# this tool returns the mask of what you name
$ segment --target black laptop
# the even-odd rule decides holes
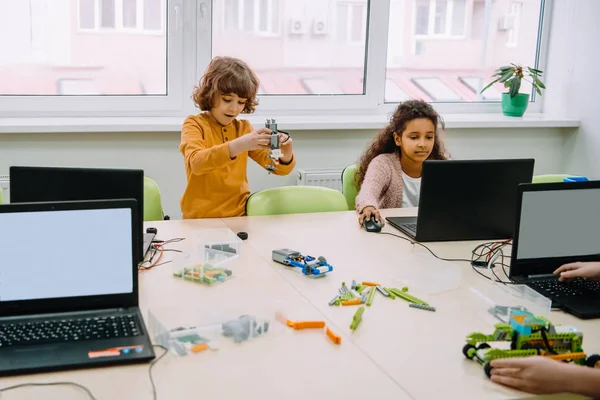
[[[10,168],[10,203],[31,202],[64,201],[132,198],[137,201],[139,219],[135,228],[135,245],[138,252],[135,257],[142,262],[155,236],[156,235],[143,232],[144,188],[144,170],[130,169],[63,168],[59,167],[14,166]]]
[[[533,177],[534,159],[493,159],[489,160],[428,160],[423,163],[418,212],[418,217],[386,217],[388,223],[418,242],[496,239],[506,239],[512,237],[516,212],[517,185],[521,183],[531,183]]]
[[[520,185],[518,189],[517,214],[513,243],[509,276],[511,280],[531,287],[552,301],[552,306],[563,310],[583,319],[596,318],[600,317],[600,281],[580,279],[559,283],[553,272],[563,264],[580,261],[600,261],[600,181],[589,182],[576,182]]]
[[[40,203],[27,203],[0,205],[0,326],[0,375],[8,375],[150,361],[156,357],[138,306],[138,281],[137,262],[132,251],[133,227],[137,221],[137,206],[135,200],[125,200]]]

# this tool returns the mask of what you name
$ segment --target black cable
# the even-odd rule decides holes
[[[149,378],[151,383],[153,394],[153,399],[156,400],[157,398],[157,393],[155,384],[153,379],[152,372],[152,367],[157,363],[168,353],[168,349],[161,345],[153,345],[153,349],[155,347],[162,348],[164,351],[159,357],[152,361],[152,362],[148,370],[149,372]]]
[[[74,386],[83,390],[86,392],[90,399],[94,400],[98,400],[92,393],[88,388],[80,384],[74,382],[64,381],[59,382],[41,383],[25,383],[11,386],[0,389],[0,400],[2,397],[2,393],[21,388],[25,387],[48,386],[54,386],[67,385]],[[152,361],[148,369],[150,382],[152,387],[153,395],[153,399],[157,400],[157,393],[155,384],[153,379],[152,372],[152,367],[162,359],[168,352],[168,351],[164,346],[160,345],[153,345],[153,349],[155,347],[161,348],[165,350],[159,357]]]
[[[458,261],[471,262],[471,260],[465,259],[459,259],[443,258],[438,256],[430,249],[425,245],[419,242],[411,240],[411,239],[393,233],[387,232],[379,232],[379,234],[381,234],[390,235],[407,241],[414,245],[416,244],[419,245],[423,247],[427,250],[436,258],[445,261]]]
[[[0,399],[2,394],[2,393],[17,389],[24,387],[33,386],[33,387],[40,386],[54,386],[67,385],[74,386],[81,389],[85,391],[92,400],[97,400],[97,399],[88,388],[80,384],[73,382],[65,381],[60,382],[42,383],[25,383],[7,387],[0,389]]]

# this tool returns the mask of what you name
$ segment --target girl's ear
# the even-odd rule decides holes
[[[393,135],[395,143],[398,147],[401,147],[401,136],[396,133],[398,132],[394,132]]]

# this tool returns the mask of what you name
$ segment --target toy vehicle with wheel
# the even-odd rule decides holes
[[[322,255],[317,258],[310,256],[301,254],[300,252],[288,249],[280,249],[272,251],[272,259],[277,262],[286,265],[286,266],[298,268],[304,275],[315,277],[321,277],[330,272],[333,271],[333,268]]]
[[[468,335],[466,339],[467,343],[463,346],[463,354],[466,358],[475,360],[483,365],[486,375],[490,378],[491,370],[490,361],[500,358],[525,357],[538,355],[558,360],[596,368],[600,368],[600,355],[593,355],[587,356],[582,347],[583,334],[574,327],[555,325],[543,317],[535,316],[527,311],[515,310],[511,315],[509,323],[496,323],[494,333],[487,335],[479,332]],[[488,342],[510,342],[510,349],[493,348]]]

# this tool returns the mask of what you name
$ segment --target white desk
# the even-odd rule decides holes
[[[140,301],[144,318],[150,308],[172,329],[174,324],[191,325],[225,315],[236,317],[242,314],[268,316],[281,308],[291,320],[323,320],[343,339],[340,346],[331,343],[322,331],[295,331],[275,323],[268,335],[235,345],[224,338],[220,349],[179,357],[168,353],[153,369],[159,399],[216,398],[285,399],[364,399],[368,397],[383,399],[506,399],[530,396],[489,383],[478,363],[464,359],[461,351],[467,333],[478,331],[491,333],[494,327],[474,314],[475,304],[468,289],[487,283],[465,263],[452,263],[461,273],[460,286],[454,290],[432,295],[423,294],[411,288],[410,292],[437,307],[436,313],[410,308],[403,299],[390,300],[377,295],[371,307],[366,307],[362,323],[353,334],[349,328],[356,307],[331,307],[327,304],[335,295],[342,281],[361,280],[375,281],[400,288],[409,268],[404,262],[412,253],[430,257],[425,249],[392,236],[371,234],[358,227],[355,212],[321,214],[186,221],[163,221],[145,224],[158,227],[158,238],[164,240],[176,237],[193,238],[199,229],[228,227],[235,232],[245,231],[249,234],[234,265],[234,278],[217,286],[209,287],[173,278],[170,263],[139,273]],[[142,365],[52,373],[0,379],[0,388],[26,382],[74,381],[87,386],[98,399],[152,399],[152,393],[146,364]],[[321,279],[310,279],[271,260],[271,250],[288,247],[315,256],[323,255],[335,267],[332,273]],[[1,400],[24,399],[87,399],[85,392],[69,387],[23,388],[4,394]],[[554,323],[577,325],[584,333],[584,349],[590,353],[600,353],[600,327],[597,321],[583,321],[555,311],[551,318]],[[480,242],[427,244],[438,256],[469,259],[471,250]],[[185,250],[194,240],[186,240],[166,247]],[[410,215],[415,210],[388,210],[385,215]],[[165,252],[163,262],[172,259],[177,253]],[[400,234],[393,227],[385,226],[384,231]]]

